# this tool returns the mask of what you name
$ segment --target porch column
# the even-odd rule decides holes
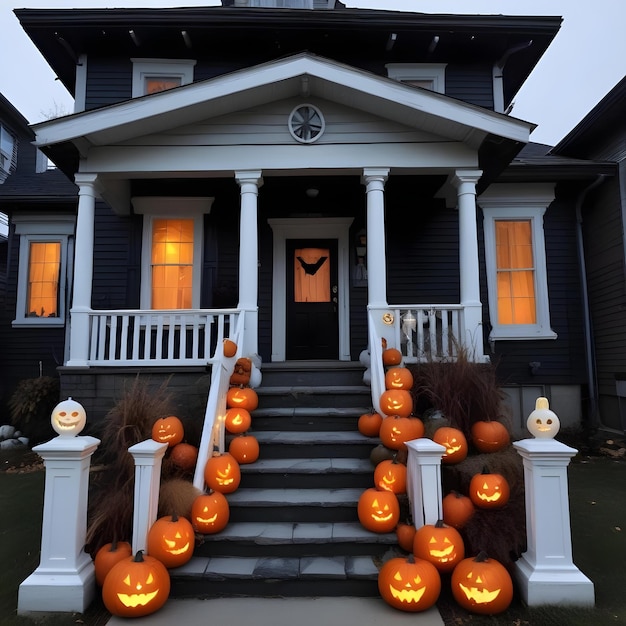
[[[78,209],[75,242],[74,277],[70,332],[70,348],[68,366],[87,366],[89,354],[89,314],[91,310],[91,304],[93,273],[94,223],[95,218],[96,182],[97,174],[84,174],[78,173],[75,177],[75,182],[79,186]]]
[[[484,360],[483,349],[482,324],[482,306],[480,298],[480,288],[478,246],[476,218],[476,184],[482,174],[482,170],[460,170],[455,172],[452,182],[457,190],[457,202],[459,217],[459,245],[460,291],[461,303],[464,308],[464,319],[465,341],[464,345],[467,349],[470,360],[480,362]]]
[[[367,203],[367,260],[368,282],[368,307],[387,307],[386,292],[386,264],[384,198],[384,186],[389,174],[389,168],[366,168],[363,172],[362,182],[366,185]]]
[[[243,355],[249,356],[258,354],[258,217],[258,191],[262,183],[261,171],[236,171],[235,176],[240,188],[241,201],[240,228],[239,279],[239,300],[238,307],[245,316]]]

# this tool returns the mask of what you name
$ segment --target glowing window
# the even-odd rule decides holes
[[[27,299],[25,315],[29,317],[59,317],[59,293],[61,258],[61,242],[56,241],[52,242],[30,242]]]
[[[145,77],[145,93],[150,94],[163,91],[177,87],[181,85],[181,78],[179,77],[155,76]]]

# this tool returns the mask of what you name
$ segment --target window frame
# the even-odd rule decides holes
[[[445,94],[445,72],[447,64],[443,63],[390,63],[385,65],[389,78],[402,82],[415,81],[430,81],[432,85],[431,90],[437,93]]]
[[[551,329],[544,228],[544,213],[555,197],[554,184],[518,185],[494,184],[478,198],[478,204],[482,208],[483,216],[486,272],[487,278],[489,315],[491,324],[489,341],[512,340],[557,339],[557,334]],[[536,307],[536,324],[498,324],[496,235],[495,231],[496,221],[530,221],[533,247],[534,280]]]
[[[19,252],[15,318],[12,322],[12,327],[31,327],[35,326],[58,327],[65,327],[68,308],[68,289],[69,279],[68,274],[71,269],[68,265],[69,260],[73,255],[75,216],[59,216],[57,220],[42,216],[14,216],[15,232],[19,237]],[[26,314],[30,257],[30,243],[57,242],[61,244],[61,253],[59,273],[59,315],[55,317],[31,317]]]
[[[204,216],[210,213],[211,208],[214,198],[210,197],[134,197],[132,201],[135,213],[143,215],[141,265],[140,308],[143,310],[158,311],[152,308],[152,240],[153,223],[155,219],[194,219],[194,226],[193,268],[192,291],[192,309],[200,309],[202,277],[204,226]]]
[[[197,61],[190,59],[159,59],[133,58],[132,91],[132,98],[148,95],[145,89],[145,81],[149,78],[180,78],[181,82],[181,86],[193,83],[195,62]]]
[[[17,148],[18,140],[16,135],[4,124],[0,122],[0,184],[2,184],[14,170],[17,164]],[[10,154],[5,148],[10,138]]]

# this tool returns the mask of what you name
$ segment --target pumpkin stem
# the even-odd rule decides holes
[[[489,559],[488,554],[484,551],[480,551],[478,555],[475,557],[474,561],[479,563],[488,561]]]
[[[133,557],[133,562],[138,562],[136,563],[144,562],[143,553],[144,551],[142,550],[138,550],[136,554],[134,558]]]
[[[445,526],[444,522],[442,519],[438,519],[434,526],[436,527],[434,528],[444,528]]]
[[[113,539],[111,543],[110,552],[116,552],[118,547],[118,543],[117,539]]]
[[[406,562],[411,564],[415,563],[415,557],[413,553],[410,553],[407,555]]]
[[[482,470],[482,474],[487,474],[491,473],[488,467],[485,465]]]
[[[171,521],[174,522],[178,522],[179,518],[177,514],[177,512],[173,512],[173,514],[171,516]]]

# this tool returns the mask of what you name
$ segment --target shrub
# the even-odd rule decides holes
[[[53,410],[60,400],[60,382],[58,377],[42,376],[37,378],[25,379],[19,382],[8,403],[12,425],[30,439],[30,443],[34,445],[48,440],[57,435],[52,428],[50,419]]]

